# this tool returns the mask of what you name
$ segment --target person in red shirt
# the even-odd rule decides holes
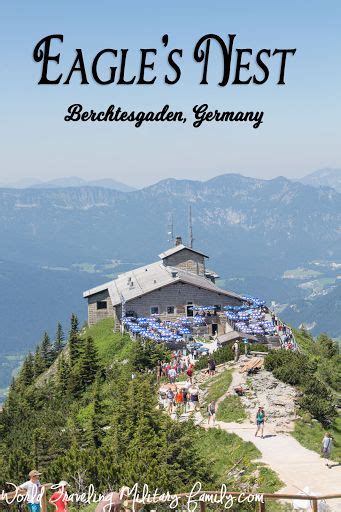
[[[56,509],[56,512],[68,512],[68,508],[67,504],[68,500],[68,496],[66,490],[66,488],[69,484],[65,481],[61,481],[58,485],[58,489],[53,493],[49,500],[49,503],[54,505]]]
[[[183,393],[181,389],[179,389],[176,394],[175,399],[175,400],[178,406],[179,405],[183,403]]]
[[[189,378],[191,385],[193,382],[193,366],[194,365],[190,364],[189,368],[188,368],[186,373]]]

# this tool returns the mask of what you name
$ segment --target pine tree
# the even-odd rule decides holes
[[[317,337],[316,342],[316,347],[318,351],[321,356],[329,359],[338,354],[338,344],[331,339],[327,334],[323,333],[322,333]]]
[[[95,381],[96,375],[99,370],[98,354],[92,337],[87,337],[86,342],[85,340],[84,348],[80,357],[80,364],[79,371],[83,389],[90,385]]]
[[[79,356],[80,350],[80,340],[78,334],[74,332],[70,332],[69,343],[69,349],[70,361],[73,366],[77,361]]]
[[[76,314],[72,313],[71,317],[71,321],[70,334],[73,333],[78,333],[79,331],[79,323],[78,318]]]
[[[64,346],[65,338],[61,323],[59,322],[58,321],[57,327],[53,348],[54,357],[57,357],[62,350]]]
[[[34,357],[34,376],[35,378],[39,376],[40,374],[44,372],[45,368],[45,363],[41,354],[41,347],[38,345],[36,348],[35,354]]]
[[[102,445],[103,433],[102,426],[103,428],[103,419],[104,409],[100,392],[100,380],[97,375],[95,386],[93,405],[93,414],[91,420],[91,435],[92,441],[95,447],[98,448]]]
[[[53,360],[53,356],[52,345],[49,337],[46,331],[43,336],[43,339],[40,346],[40,350],[41,356],[44,362],[45,368],[47,368],[52,364]]]
[[[61,394],[65,394],[67,392],[69,383],[70,373],[70,367],[63,353],[61,355],[58,361],[57,375],[56,376],[57,386]]]
[[[29,353],[25,359],[19,375],[19,379],[21,384],[25,386],[29,386],[33,382],[34,378],[34,358],[32,354],[33,353]]]
[[[71,320],[71,326],[69,334],[69,347],[70,361],[73,366],[77,361],[79,357],[80,353],[80,340],[78,328],[78,319],[76,315],[72,313]]]

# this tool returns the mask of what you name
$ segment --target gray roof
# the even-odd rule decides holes
[[[120,305],[123,296],[126,301],[131,300],[176,282],[182,282],[212,291],[223,295],[241,299],[241,296],[232,292],[221,289],[206,277],[189,272],[176,267],[165,266],[161,261],[132,270],[120,275],[116,279],[91,289],[83,293],[83,297],[86,298],[103,291],[108,290],[113,306]]]
[[[176,253],[182,250],[186,249],[195,253],[203,256],[206,258],[208,258],[208,256],[199,251],[196,250],[192,248],[186,246],[182,244],[180,244],[176,246],[169,249],[165,251],[158,256],[162,259],[163,259]]]

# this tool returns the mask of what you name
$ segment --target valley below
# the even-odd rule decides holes
[[[169,179],[143,189],[126,192],[96,186],[56,188],[0,189],[0,234],[2,242],[0,265],[1,308],[0,352],[3,360],[6,355],[19,358],[37,345],[46,329],[53,340],[57,322],[61,321],[66,331],[71,312],[77,313],[81,323],[86,320],[86,305],[82,295],[84,291],[114,278],[120,273],[155,260],[158,254],[172,245],[169,227],[172,219],[173,236],[181,235],[187,244],[188,206],[192,207],[194,247],[211,255],[208,266],[220,275],[218,284],[228,290],[255,295],[264,298],[284,320],[295,327],[304,324],[314,335],[325,332],[337,339],[341,337],[340,315],[341,311],[341,194],[330,188],[317,188],[280,177],[272,180],[261,180],[228,173],[205,182]],[[1,388],[6,387],[17,364],[8,360],[1,368]]]

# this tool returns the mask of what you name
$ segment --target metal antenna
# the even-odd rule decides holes
[[[168,234],[168,242],[172,244],[173,246],[174,242],[174,232],[173,215],[171,214],[169,214],[168,221],[167,236]]]
[[[189,205],[188,219],[189,237],[189,247],[192,248],[193,246],[194,239],[193,236],[192,216],[192,214],[191,205]]]

